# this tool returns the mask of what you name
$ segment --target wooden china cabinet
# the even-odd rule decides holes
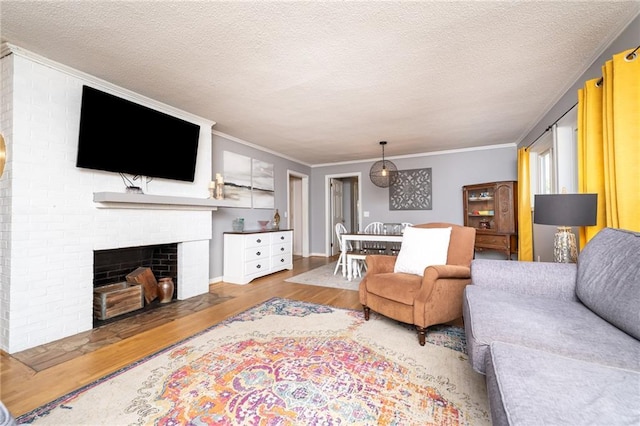
[[[507,259],[511,260],[511,255],[517,253],[518,247],[517,241],[518,235],[517,216],[517,181],[501,181],[463,186],[464,226],[476,228],[475,250],[479,251],[492,250],[504,253]]]

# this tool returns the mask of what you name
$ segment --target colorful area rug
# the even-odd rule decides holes
[[[484,377],[471,369],[465,351],[464,331],[457,327],[441,326],[428,333],[426,347],[419,346],[414,328],[373,314],[370,321],[365,321],[361,312],[303,302],[274,298],[98,381],[18,418],[18,422],[42,425],[304,425],[453,425],[490,424]]]
[[[355,277],[350,281],[342,275],[341,270],[334,274],[337,262],[333,262],[292,277],[285,280],[287,282],[320,286],[352,290],[357,290],[362,277]]]

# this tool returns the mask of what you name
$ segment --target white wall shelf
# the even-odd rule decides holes
[[[232,207],[232,201],[203,198],[171,196],[130,193],[106,192],[95,192],[93,201],[96,203],[98,208],[140,209],[188,210],[204,210],[215,211],[220,207]]]

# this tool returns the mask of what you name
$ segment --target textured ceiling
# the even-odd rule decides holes
[[[216,122],[214,129],[311,165],[374,158],[380,156],[379,140],[387,140],[386,156],[392,156],[519,142],[574,83],[640,10],[640,1],[518,1],[330,2],[108,1],[0,1],[1,40],[164,103]]]

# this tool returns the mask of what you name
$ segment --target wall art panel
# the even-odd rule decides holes
[[[432,168],[422,168],[424,169],[402,170],[392,172],[390,176],[389,197],[389,210],[432,210]]]

